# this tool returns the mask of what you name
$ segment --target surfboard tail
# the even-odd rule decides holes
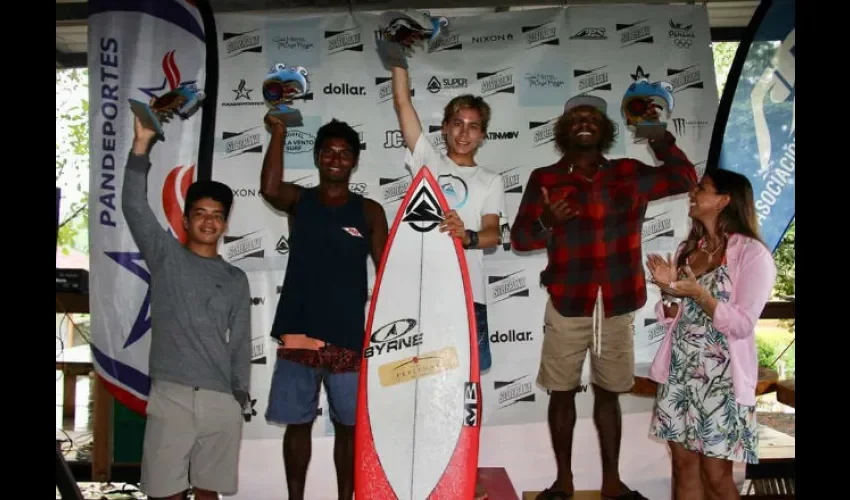
[[[358,417],[355,429],[355,473],[354,477],[355,483],[355,499],[375,499],[398,500],[390,485],[375,448],[370,422],[367,413],[362,421],[359,415],[365,403],[365,390],[361,387],[358,402]]]
[[[465,406],[464,425],[452,458],[441,479],[430,496],[428,500],[445,500],[468,499],[474,498],[479,457],[481,404],[480,391],[480,384],[476,382],[466,384],[464,402]]]

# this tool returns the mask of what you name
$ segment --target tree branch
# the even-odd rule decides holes
[[[85,204],[78,208],[63,221],[59,224],[60,228],[64,226],[70,222],[80,214],[86,207],[86,205]]]

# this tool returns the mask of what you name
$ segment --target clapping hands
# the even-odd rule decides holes
[[[680,279],[678,271],[671,254],[668,254],[666,260],[658,254],[650,254],[647,259],[647,266],[651,274],[653,283],[660,287],[662,292],[672,296],[698,298],[703,292],[703,288],[699,285],[693,272],[689,266],[685,266],[681,269],[685,276]]]

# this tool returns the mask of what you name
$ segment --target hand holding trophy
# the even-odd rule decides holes
[[[438,37],[448,25],[448,20],[444,17],[432,17],[425,13],[413,10],[404,11],[390,11],[381,15],[382,28],[375,32],[378,54],[385,66],[390,67],[396,66],[407,69],[407,56],[412,55],[413,45],[423,45],[425,40],[431,41]]]
[[[634,82],[629,86],[622,100],[621,112],[627,126],[633,130],[636,138],[658,138],[664,135],[667,126],[667,122],[674,106],[674,99],[672,93],[672,85],[667,82],[659,81],[650,83],[642,68],[638,67]]]
[[[167,122],[175,113],[185,120],[199,107],[205,96],[204,92],[199,90],[195,84],[185,84],[158,97],[152,99],[149,104],[133,99],[129,99],[131,109],[142,125],[146,128],[156,132],[156,137],[160,140],[165,140],[162,124]]]
[[[304,96],[309,90],[308,74],[306,69],[300,66],[288,67],[282,63],[275,63],[265,78],[262,89],[264,101],[271,108],[268,114],[272,115],[284,122],[288,126],[298,127],[303,125],[303,118],[299,110],[292,107],[292,103],[294,99]]]

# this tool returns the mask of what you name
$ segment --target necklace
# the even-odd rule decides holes
[[[709,256],[709,260],[713,259],[717,252],[724,246],[720,243],[718,243],[713,251],[708,251],[706,247],[708,246],[707,241],[704,239],[700,242],[699,249],[705,253]]]
[[[698,244],[698,250],[703,252],[708,255],[708,260],[710,264],[713,261],[714,257],[720,249],[724,246],[722,243],[718,243],[713,251],[709,251],[706,249],[707,245],[707,241],[703,238]],[[692,254],[687,257],[688,266],[691,264],[696,254]]]

